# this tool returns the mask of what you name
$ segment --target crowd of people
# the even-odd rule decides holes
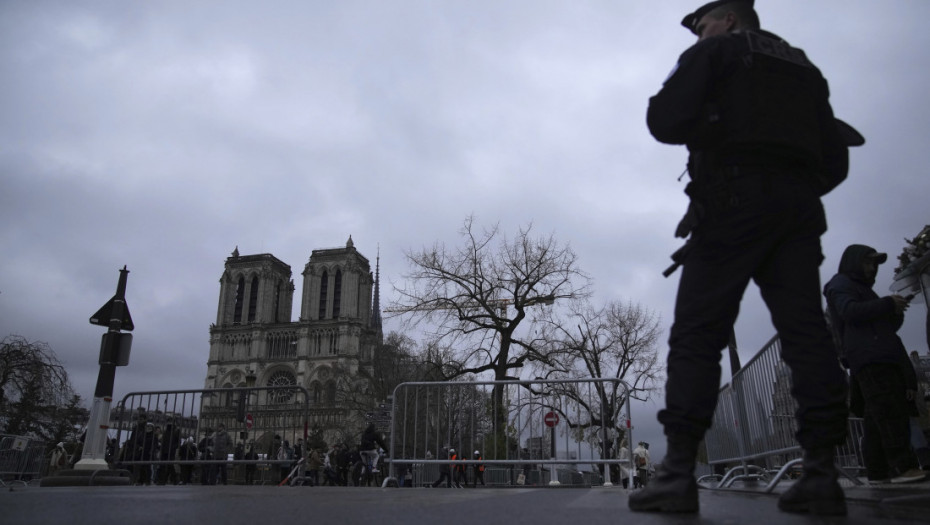
[[[164,428],[149,421],[144,413],[140,413],[128,438],[120,446],[115,437],[109,440],[107,446],[107,461],[115,467],[130,470],[134,485],[186,485],[197,483],[204,485],[225,485],[231,482],[229,459],[235,460],[236,475],[248,485],[269,483],[280,484],[286,483],[313,486],[357,486],[373,484],[382,470],[381,462],[386,444],[372,425],[364,430],[358,445],[350,446],[341,442],[330,446],[310,446],[300,438],[293,444],[275,434],[269,446],[262,449],[253,441],[236,443],[221,423],[216,429],[207,428],[199,442],[192,436],[182,436],[182,432],[170,420]]]
[[[449,458],[449,462],[439,464],[439,477],[431,486],[435,488],[440,486],[445,482],[447,488],[464,488],[467,484],[466,469],[471,468],[473,475],[473,486],[476,487],[479,483],[485,487],[484,477],[485,467],[484,463],[473,463],[467,464],[461,461],[468,458],[465,454],[460,455],[454,448],[445,448],[443,451],[445,456]],[[471,459],[478,461],[483,459],[479,450],[475,450]],[[428,457],[432,455],[428,453]]]

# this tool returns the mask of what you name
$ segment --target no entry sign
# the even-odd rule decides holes
[[[253,426],[253,417],[250,413],[246,415],[245,421],[247,429],[251,429]]]
[[[559,417],[557,413],[550,411],[544,417],[544,422],[546,426],[551,427],[555,427],[559,421]]]

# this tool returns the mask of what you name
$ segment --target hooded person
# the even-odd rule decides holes
[[[842,360],[850,370],[855,411],[860,398],[864,421],[863,451],[868,479],[874,483],[889,482],[902,483],[924,480],[925,474],[919,470],[916,456],[910,445],[909,418],[916,409],[913,398],[917,383],[915,374],[904,346],[897,333],[903,323],[910,298],[894,295],[880,297],[873,289],[878,266],[887,261],[887,255],[865,245],[854,244],[847,247],[842,255],[837,274],[825,285],[823,293],[827,300],[828,313],[840,346]]]

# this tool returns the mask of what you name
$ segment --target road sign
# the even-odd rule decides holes
[[[109,327],[113,316],[116,311],[121,311],[116,308],[115,304],[118,298],[115,295],[90,318],[90,323],[92,324]],[[134,325],[129,312],[128,306],[125,302],[125,299],[118,299],[122,306],[121,310],[122,314],[120,318],[121,323],[120,330],[133,331]]]
[[[544,417],[544,423],[549,427],[555,427],[559,421],[559,417],[557,413],[550,411]]]
[[[132,340],[132,334],[113,332],[107,332],[102,337],[100,356],[98,360],[100,365],[128,366]]]
[[[247,429],[252,429],[253,425],[253,418],[252,414],[248,413],[250,414],[246,414],[245,421]]]

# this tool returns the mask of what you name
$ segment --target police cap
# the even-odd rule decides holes
[[[704,16],[713,10],[726,4],[740,2],[749,4],[749,7],[754,7],[754,0],[715,0],[702,6],[694,12],[685,16],[681,22],[682,26],[686,28],[696,35],[697,35],[697,24]]]
[[[837,118],[836,121],[841,136],[845,144],[850,147],[861,146],[865,143],[865,139],[857,130],[847,123]]]

